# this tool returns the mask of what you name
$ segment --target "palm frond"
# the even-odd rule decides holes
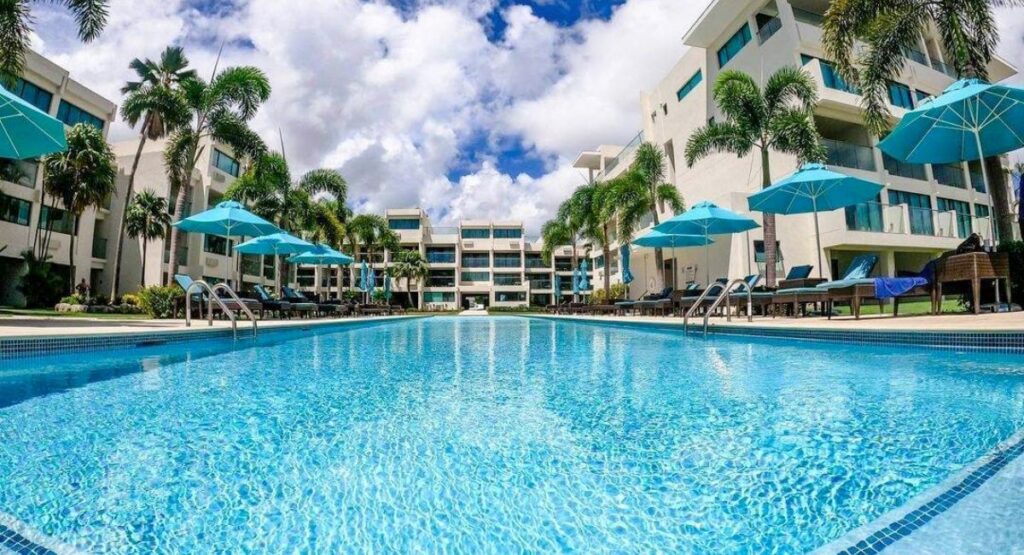
[[[717,152],[730,152],[742,157],[749,153],[754,146],[752,138],[748,135],[738,126],[731,122],[713,122],[693,132],[687,142],[685,150],[685,156],[688,167],[692,167],[697,161]]]
[[[789,66],[784,66],[770,75],[764,87],[764,101],[767,113],[771,114],[796,102],[806,110],[811,110],[816,105],[818,98],[817,87],[810,74],[800,68]]]
[[[757,129],[763,127],[767,114],[763,97],[759,86],[749,74],[736,70],[725,70],[718,75],[713,90],[713,97],[719,109],[725,117],[742,128],[751,129]]]
[[[827,152],[822,144],[820,135],[810,113],[800,108],[790,108],[781,112],[772,120],[771,133],[773,140],[769,147],[778,151],[796,155],[800,163],[811,162],[824,162]]]
[[[220,105],[237,107],[238,113],[241,119],[246,121],[252,118],[263,103],[269,98],[271,91],[269,80],[264,72],[256,67],[248,66],[241,66],[226,69],[218,74],[210,84],[210,95],[214,103]]]
[[[307,172],[300,180],[298,186],[312,194],[327,193],[331,195],[336,199],[344,202],[347,195],[347,183],[338,171],[330,169],[318,169]]]
[[[82,40],[87,42],[96,38],[104,28],[108,17],[108,0],[62,0],[65,5],[71,12],[77,23],[79,36]]]
[[[11,89],[21,74],[24,63],[24,52],[29,48],[31,28],[31,18],[27,0],[7,0],[0,9],[0,84]]]

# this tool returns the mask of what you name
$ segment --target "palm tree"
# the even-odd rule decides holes
[[[181,47],[167,47],[161,55],[159,61],[134,59],[128,66],[137,74],[139,80],[128,82],[121,90],[126,95],[121,110],[122,118],[133,128],[141,121],[139,142],[130,172],[120,215],[115,243],[114,266],[110,298],[114,300],[118,291],[127,212],[132,200],[135,179],[145,143],[149,140],[158,140],[179,127],[188,123],[189,113],[188,107],[180,91],[180,85],[184,80],[196,78],[195,71],[186,69],[189,63]]]
[[[659,212],[667,205],[677,214],[686,208],[683,200],[675,186],[665,182],[665,160],[664,153],[652,143],[644,142],[638,147],[632,165],[616,182],[618,210],[617,209],[619,239],[621,243],[627,243],[632,240],[641,223],[648,213],[653,215],[653,223],[656,227],[660,222]],[[663,275],[664,262],[662,248],[654,248],[657,275]]]
[[[69,247],[69,291],[73,294],[75,270],[74,248],[78,219],[87,207],[100,205],[114,192],[117,169],[115,157],[101,130],[89,124],[77,124],[67,131],[67,149],[63,152],[48,155],[41,161],[44,172],[43,184],[44,190],[61,201],[65,209],[72,217]],[[47,225],[50,230],[53,217],[51,212]]]
[[[605,299],[610,299],[610,269],[612,233],[616,211],[618,207],[617,201],[618,183],[614,182],[597,182],[578,188],[570,198],[575,198],[587,215],[583,229],[583,236],[590,241],[592,245],[601,249],[603,254],[604,266],[603,278]]]
[[[584,232],[589,216],[590,192],[584,186],[576,189],[571,196],[560,204],[554,218],[543,225],[541,231],[543,242],[542,256],[546,263],[550,263],[555,248],[564,245],[570,245],[572,252],[571,257],[573,270],[579,266],[578,245],[584,238]]]
[[[387,220],[383,217],[375,214],[360,214],[353,217],[348,225],[354,234],[359,246],[366,251],[367,262],[372,263],[375,250],[388,251],[394,252],[399,246],[400,238],[394,231],[389,228]]]
[[[30,47],[33,20],[28,0],[8,0],[0,3],[0,69],[0,83],[10,87],[22,73],[25,60],[25,53]],[[76,22],[79,40],[89,42],[96,38],[104,28],[107,20],[109,2],[105,0],[60,0],[52,3],[59,3],[70,11]]]
[[[418,285],[429,276],[429,266],[419,251],[401,251],[397,256],[394,265],[388,270],[395,279],[405,279],[405,286],[408,296],[411,302],[411,295],[410,282],[415,281]]]
[[[125,230],[128,236],[134,239],[141,238],[141,257],[142,263],[140,281],[140,287],[145,288],[145,269],[148,243],[152,240],[163,238],[171,221],[171,217],[167,210],[168,204],[165,198],[156,196],[154,191],[146,189],[134,198],[127,214]]]
[[[248,123],[255,115],[259,108],[269,97],[271,89],[268,79],[260,69],[249,66],[229,68],[215,74],[209,82],[196,77],[182,81],[180,87],[188,107],[191,121],[173,132],[164,152],[165,163],[172,188],[177,187],[174,215],[181,218],[189,195],[194,172],[208,141],[218,142],[231,147],[237,154],[257,161],[266,151],[266,146],[256,133],[249,128]],[[168,272],[168,280],[172,279],[181,233],[176,227],[171,230],[170,246],[172,271]]]
[[[784,67],[769,76],[763,90],[750,75],[736,70],[726,70],[719,74],[714,86],[713,97],[726,120],[711,122],[695,131],[688,140],[685,151],[687,164],[692,167],[695,162],[716,152],[732,152],[743,158],[757,148],[761,161],[762,185],[766,188],[771,185],[769,154],[774,151],[796,155],[801,162],[824,160],[825,154],[811,111],[817,102],[817,87],[809,74],[798,68]],[[777,254],[775,214],[763,213],[763,228],[766,265],[765,280],[769,287],[775,286]]]

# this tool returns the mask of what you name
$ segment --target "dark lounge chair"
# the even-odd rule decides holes
[[[324,315],[330,313],[336,313],[336,305],[330,304],[320,304],[312,301],[300,293],[288,286],[282,286],[283,300],[292,304],[293,310],[306,313],[311,312],[317,315]]]
[[[939,306],[934,286],[934,272],[937,259],[927,263],[919,273],[893,278],[875,278],[869,281],[856,283],[848,286],[829,288],[828,293],[829,319],[832,315],[832,307],[837,303],[848,303],[855,319],[859,319],[862,305],[866,300],[878,300],[880,311],[886,299],[892,298],[894,302],[894,317],[898,315],[900,299],[928,297],[932,301],[931,312],[937,315]]]
[[[276,313],[279,317],[286,318],[291,316],[293,309],[292,303],[284,300],[275,299],[262,285],[254,285],[253,290],[257,299],[261,304],[261,317],[263,312],[270,311],[272,315]]]
[[[188,290],[195,281],[188,275],[176,274],[174,277],[175,282],[181,287],[183,294],[179,298],[175,300],[175,306],[174,311],[176,316],[180,308],[183,309],[185,304],[184,301],[185,297],[184,292]],[[232,298],[222,295],[218,295],[219,299],[228,310],[235,312],[237,316],[244,316],[245,314],[238,302]],[[192,301],[196,306],[195,311],[200,313],[207,304],[209,298],[207,293],[201,291],[191,293]],[[240,297],[241,305],[248,309],[255,314],[260,311],[260,304],[257,300]],[[215,316],[222,311],[221,305],[213,303],[211,309]]]
[[[872,253],[855,257],[847,269],[842,279],[828,282],[824,282],[811,287],[784,288],[777,291],[773,298],[773,305],[791,309],[793,315],[797,315],[800,309],[808,303],[827,305],[829,301],[830,289],[842,290],[859,284],[874,283],[873,279],[868,277],[873,271],[880,258]]]

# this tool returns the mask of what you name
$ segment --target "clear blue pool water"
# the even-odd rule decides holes
[[[0,511],[51,537],[84,551],[121,553],[241,551],[266,552],[558,551],[611,552],[799,552],[816,548],[902,504],[984,454],[1024,425],[1024,371],[1020,357],[785,341],[684,338],[677,332],[510,318],[432,318],[328,332],[275,334],[233,350],[209,342],[1,363],[0,371]]]

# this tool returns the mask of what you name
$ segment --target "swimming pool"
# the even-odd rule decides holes
[[[268,334],[256,343],[193,343],[3,362],[0,372],[0,512],[68,546],[92,552],[325,551],[639,551],[809,551],[875,519],[951,475],[1024,427],[1024,372],[1018,356],[737,338],[687,339],[677,332],[520,318],[434,318],[341,329]]]

